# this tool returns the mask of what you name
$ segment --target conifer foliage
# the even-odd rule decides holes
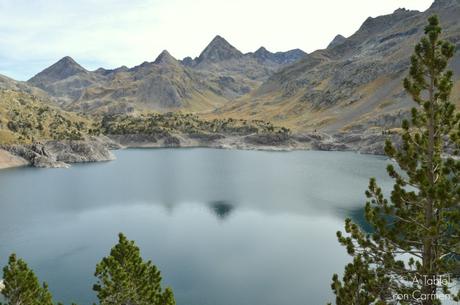
[[[175,300],[171,289],[168,288],[163,290],[161,286],[161,276],[160,272],[151,261],[144,262],[140,255],[140,249],[135,245],[134,241],[130,241],[120,232],[118,244],[111,249],[110,255],[104,258],[96,267],[95,276],[99,279],[93,288],[96,292],[101,305],[175,305]]]
[[[412,110],[410,121],[404,121],[402,128],[402,144],[398,147],[387,141],[385,149],[387,156],[395,160],[399,168],[389,164],[387,171],[395,182],[389,199],[385,198],[382,190],[377,184],[375,179],[371,179],[366,195],[369,199],[365,208],[366,221],[372,226],[372,233],[366,233],[349,219],[346,220],[345,229],[347,234],[337,233],[339,241],[353,258],[353,262],[346,266],[342,280],[334,274],[332,288],[336,296],[336,305],[381,304],[414,304],[427,305],[440,304],[448,298],[459,300],[460,295],[452,287],[460,256],[460,162],[446,153],[457,154],[460,142],[459,116],[449,98],[453,85],[452,72],[447,70],[448,60],[454,56],[454,46],[440,37],[442,31],[437,16],[431,16],[425,29],[425,35],[416,46],[412,57],[409,75],[404,81],[404,87],[418,106]]]
[[[1,292],[6,302],[1,305],[53,305],[52,297],[49,291],[46,283],[40,284],[34,273],[22,259],[18,259],[14,253],[9,258],[8,264],[3,270],[4,287]]]
[[[99,279],[93,288],[97,293],[100,305],[176,305],[174,295],[171,288],[161,289],[161,274],[151,261],[144,262],[140,255],[140,251],[133,241],[129,241],[124,235],[119,233],[119,243],[112,248],[110,255],[104,258],[96,267],[95,276]],[[7,265],[3,270],[3,281],[0,286],[0,291],[5,302],[0,305],[54,305],[51,294],[46,283],[40,284],[35,274],[22,259],[18,259],[15,254],[11,254]]]

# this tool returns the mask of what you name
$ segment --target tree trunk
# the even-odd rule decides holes
[[[434,253],[433,248],[433,237],[427,234],[423,241],[424,248],[423,251],[423,270],[425,278],[421,279],[423,282],[421,292],[427,299],[422,301],[422,305],[433,305],[432,295],[436,293],[436,285],[433,284],[436,276],[433,272]],[[434,159],[435,155],[435,104],[436,102],[434,96],[434,71],[430,71],[429,103],[428,134],[428,154],[427,158],[429,187],[433,189],[435,182],[435,177],[434,179],[435,169]],[[431,228],[432,222],[433,221],[434,207],[433,199],[429,193],[425,204],[425,224],[426,228]],[[433,46],[434,51],[435,46]]]

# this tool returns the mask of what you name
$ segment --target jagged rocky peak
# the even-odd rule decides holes
[[[405,8],[400,8],[396,9],[393,13],[394,14],[403,14],[407,12],[409,12],[411,11]]]
[[[69,56],[66,56],[62,58],[57,62],[57,64],[61,63],[59,64],[77,65],[79,64],[73,59],[73,58]]]
[[[123,65],[123,66],[113,69],[106,69],[101,67],[94,71],[94,72],[99,74],[102,75],[107,75],[112,73],[125,72],[129,71],[129,69],[127,66]]]
[[[359,32],[366,32],[370,34],[380,33],[390,28],[397,23],[406,18],[419,14],[419,12],[414,10],[399,9],[391,14],[375,17],[368,17],[362,25],[358,31]]]
[[[431,5],[430,9],[439,9],[446,8],[454,6],[460,6],[460,0],[435,0],[433,4]]]
[[[130,69],[130,71],[134,71],[134,72],[144,69],[149,69],[153,64],[153,63],[146,61],[145,61],[139,65],[135,66]]]
[[[65,79],[71,76],[81,73],[87,73],[87,70],[85,69],[69,56],[65,56],[57,62],[51,66],[39,73],[29,80],[31,82],[38,81],[44,79],[51,81],[55,81]]]
[[[300,49],[296,48],[285,52],[276,52],[275,55],[276,58],[278,63],[283,65],[288,64],[294,63],[294,62],[298,61],[308,55],[307,53]]]
[[[236,58],[240,58],[244,55],[240,51],[233,46],[222,37],[217,35],[203,51],[198,58],[198,63],[206,61],[213,62],[217,62],[231,59]]]
[[[261,46],[260,48],[256,50],[255,54],[263,54],[270,53],[271,55],[271,52],[267,50],[264,46]]]
[[[336,35],[334,39],[331,41],[327,47],[327,49],[330,49],[342,44],[343,43],[346,41],[346,38],[343,36],[339,34],[337,35]]]
[[[190,67],[194,66],[195,62],[193,58],[192,60],[192,57],[188,56],[186,57],[180,62],[184,65],[188,67]]]
[[[262,47],[259,48],[253,53],[257,55],[274,54],[268,50],[266,49],[268,48]]]
[[[280,65],[290,64],[304,57],[307,53],[299,49],[295,49],[284,52],[279,52],[273,53],[269,51],[264,47],[262,45],[257,51],[253,53],[248,53],[260,62],[271,61]]]
[[[262,46],[263,47],[261,47],[255,51],[254,56],[259,59],[265,59],[270,57],[270,56],[274,54],[272,53],[266,49],[266,48]]]
[[[163,50],[156,59],[155,58],[154,64],[161,65],[174,65],[178,64],[178,62],[167,50]]]

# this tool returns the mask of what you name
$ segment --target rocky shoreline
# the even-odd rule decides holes
[[[116,159],[111,150],[121,148],[121,146],[115,143],[106,137],[89,137],[83,140],[50,141],[43,143],[39,143],[20,145],[5,145],[0,147],[0,150],[22,161],[18,166],[23,166],[27,165],[39,168],[69,168],[71,163],[79,163],[109,161]],[[5,167],[14,167],[16,164],[5,164]],[[2,167],[1,160],[0,161],[0,169]]]
[[[274,151],[312,150],[329,151],[353,151],[366,154],[383,155],[385,139],[390,138],[396,141],[396,136],[373,133],[363,134],[342,133],[332,135],[314,132],[286,136],[281,134],[255,134],[243,136],[225,136],[217,134],[209,135],[193,135],[175,134],[164,137],[158,137],[154,135],[144,134],[109,135],[107,136],[89,137],[83,140],[50,141],[43,143],[37,143],[26,145],[18,145],[0,146],[0,169],[19,166],[31,166],[39,168],[68,168],[73,163],[80,163],[110,161],[116,159],[111,150],[130,148],[182,148],[203,147],[221,149],[257,150]]]

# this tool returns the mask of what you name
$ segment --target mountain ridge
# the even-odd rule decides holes
[[[243,53],[237,49],[221,36],[220,35],[216,35],[204,50],[200,54],[197,59],[197,64],[199,64],[206,61],[211,63],[225,60],[241,58],[243,55]]]
[[[267,51],[268,56],[267,60],[263,62],[252,53],[244,54],[233,46],[221,36],[216,35],[197,58],[193,59],[189,57],[181,61],[176,59],[166,50],[162,51],[153,62],[146,61],[137,66],[130,68],[124,66],[114,69],[108,69],[100,68],[94,71],[87,71],[68,55],[30,79],[28,83],[44,90],[59,102],[63,107],[74,111],[121,112],[126,111],[130,112],[137,108],[142,109],[146,108],[161,111],[172,111],[182,109],[197,111],[211,110],[217,105],[247,93],[254,89],[278,69],[303,57],[306,53],[298,49],[282,52],[272,53]]]
[[[429,9],[423,12],[400,9],[391,14],[366,19],[358,30],[340,43],[323,50],[317,50],[299,61],[276,72],[255,90],[231,104],[225,105],[213,112],[210,116],[231,116],[249,119],[265,119],[288,127],[295,130],[322,130],[328,132],[348,131],[365,132],[400,126],[401,121],[406,115],[413,104],[403,89],[402,80],[407,74],[414,47],[421,37],[428,17],[434,14],[439,15],[443,28],[443,38],[448,39],[460,49],[460,25],[457,21],[460,14],[460,0],[438,0]],[[455,75],[453,102],[460,106],[460,53],[457,52],[450,65]]]
[[[338,34],[326,48],[308,54],[298,49],[281,52],[271,52],[262,46],[253,52],[243,53],[220,35],[215,36],[196,58],[186,57],[179,61],[165,50],[152,62],[145,62],[132,68],[122,67],[113,70],[99,69],[95,71],[88,71],[69,58],[65,58],[36,75],[28,83],[44,90],[63,105],[65,109],[85,112],[122,113],[145,109],[159,111],[186,111],[199,112],[206,116],[269,120],[296,130],[321,130],[334,132],[348,130],[367,131],[398,126],[412,104],[402,88],[401,81],[407,73],[413,48],[422,35],[428,16],[438,14],[444,27],[443,37],[451,41],[460,49],[460,26],[457,19],[460,14],[460,0],[436,0],[427,11],[422,12],[400,8],[390,14],[367,18],[353,35],[346,38]],[[456,75],[453,96],[454,102],[460,105],[460,83],[457,78],[460,73],[460,56],[458,52],[450,65]]]
[[[29,82],[33,84],[39,84],[44,81],[54,81],[59,80],[81,73],[87,73],[88,71],[80,65],[72,58],[69,56],[65,56],[49,67],[42,71],[37,74],[30,79],[29,78]]]

